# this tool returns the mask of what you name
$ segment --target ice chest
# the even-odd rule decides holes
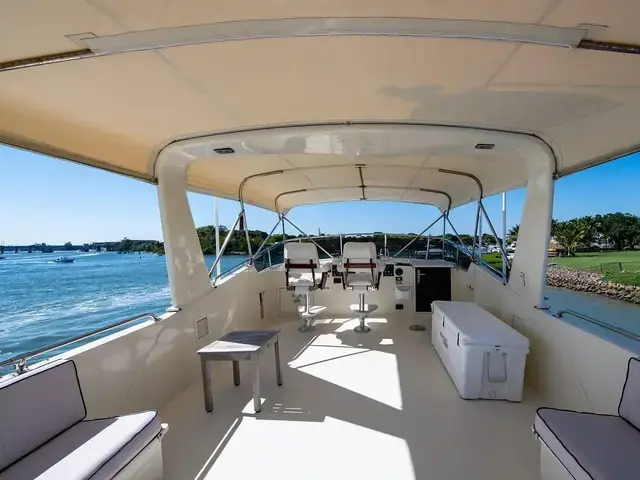
[[[467,302],[434,301],[432,305],[432,344],[453,381],[461,397],[467,399],[504,399],[517,402],[522,400],[522,393],[526,356],[529,352],[529,342],[527,338],[476,304]]]

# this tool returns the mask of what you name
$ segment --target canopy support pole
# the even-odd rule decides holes
[[[216,259],[220,257],[220,242],[219,221],[218,198],[214,196],[214,209],[215,231],[215,245]],[[218,263],[216,271],[216,275],[220,277],[221,271],[221,265],[222,264]]]
[[[443,222],[443,226],[442,241],[441,240],[442,246],[442,259],[444,262],[445,258],[445,246],[446,226],[446,220],[448,216],[448,210],[442,218]]]
[[[228,232],[226,237],[220,250],[219,254],[216,258],[213,265],[209,271],[209,277],[211,278],[218,265],[220,262],[222,255],[223,255],[236,227],[237,227],[243,212],[241,211],[237,217],[233,225]],[[213,281],[217,280],[218,277]]]
[[[257,257],[262,251],[268,241],[282,221],[281,217],[279,217],[278,220],[267,236],[253,256],[254,261]]]
[[[253,258],[251,245],[250,241],[250,237],[247,220],[246,213],[244,206],[244,203],[241,204],[242,208],[241,214],[243,219],[243,225],[245,232],[246,240],[249,259],[249,265],[253,264]]]
[[[506,196],[506,192],[502,192],[502,246],[505,253],[506,253],[506,203],[507,201]],[[502,269],[503,275],[506,280],[507,276],[507,269],[508,257],[503,256]]]
[[[454,226],[450,220],[450,217],[449,219],[448,215],[446,219],[457,238],[460,243],[461,246],[469,256],[470,258],[474,258],[472,254],[464,244],[461,239],[459,234]]]
[[[321,250],[331,258],[334,258],[331,254],[311,238],[308,234],[303,231],[298,227],[284,215],[282,215],[283,219],[285,220],[292,226],[302,234],[307,239],[313,243]]]
[[[474,230],[472,248],[472,257],[476,255],[476,249],[478,234],[478,227],[480,215],[480,207],[481,199],[479,199],[476,214]]]
[[[494,227],[486,211],[482,205],[482,211],[487,220],[487,222],[492,233],[498,242],[501,251],[503,263],[503,275],[505,283],[507,282],[506,269],[505,262],[508,260],[505,247],[498,241],[498,237]]]
[[[421,232],[418,234],[412,239],[400,250],[395,254],[393,258],[395,258],[401,253],[405,250],[420,237],[439,221],[444,217],[444,213],[443,213],[434,221],[427,227]]]

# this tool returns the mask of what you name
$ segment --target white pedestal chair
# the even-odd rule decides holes
[[[350,305],[350,309],[358,316],[359,321],[359,325],[353,329],[356,332],[368,332],[372,329],[365,324],[366,318],[379,307],[373,304],[367,304],[365,301],[365,292],[370,291],[377,290],[380,282],[381,272],[377,261],[376,248],[374,242],[346,242],[343,247],[343,252],[341,266],[343,281],[343,289],[348,290],[359,291],[359,303]]]
[[[327,308],[320,306],[312,306],[310,298],[311,292],[319,288],[323,288],[327,277],[327,272],[321,268],[317,249],[315,245],[311,243],[292,243],[286,243],[284,248],[285,264],[286,290],[293,291],[295,296],[304,297],[304,305],[298,305],[298,312],[304,324],[298,329],[303,332],[313,329],[313,323],[316,316]]]

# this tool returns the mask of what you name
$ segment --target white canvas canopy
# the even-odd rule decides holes
[[[443,209],[462,204],[479,196],[478,187],[471,179],[442,173],[442,169],[472,174],[480,180],[486,195],[526,183],[518,141],[531,137],[552,151],[557,175],[564,175],[639,149],[640,134],[640,57],[639,4],[631,1],[566,0],[426,2],[422,0],[332,0],[313,2],[290,0],[185,0],[159,3],[152,0],[25,0],[2,2],[0,20],[0,138],[2,142],[154,182],[159,152],[181,140],[215,135],[226,140],[244,138],[279,127],[306,126],[304,146],[281,146],[260,151],[235,147],[233,155],[218,155],[206,150],[194,154],[187,178],[190,189],[236,199],[240,185],[247,177],[281,169],[287,173],[256,178],[246,185],[245,202],[273,209],[314,202],[364,198],[432,203]],[[422,126],[460,127],[462,140],[452,148],[441,142],[421,144],[414,129]],[[344,125],[354,125],[360,132],[356,151],[321,144],[344,134]],[[408,134],[410,142],[362,149],[379,137],[389,142]],[[489,136],[514,134],[514,142],[505,150]],[[297,137],[288,133],[276,136],[280,139]],[[495,145],[492,150],[482,150],[482,144]]]

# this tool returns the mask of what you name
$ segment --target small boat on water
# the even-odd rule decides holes
[[[53,260],[56,263],[72,263],[76,260],[75,259],[67,257],[58,257]]]

